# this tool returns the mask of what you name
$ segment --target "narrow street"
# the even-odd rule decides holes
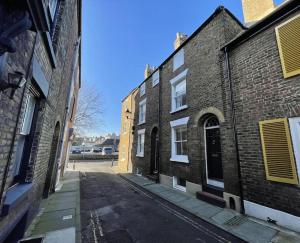
[[[153,195],[129,183],[114,173],[111,167],[111,162],[76,162],[75,169],[80,171],[81,211],[81,220],[82,242],[86,243],[93,242],[151,242],[155,243],[166,242],[244,242],[222,230],[199,219]]]

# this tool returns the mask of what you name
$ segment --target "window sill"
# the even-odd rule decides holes
[[[135,155],[138,157],[144,157],[144,154],[142,153],[138,154]]]
[[[31,183],[27,183],[25,184],[19,184],[14,186],[7,191],[2,211],[1,216],[5,216],[9,214],[9,211],[21,204],[22,202],[28,195],[33,186],[33,184]]]
[[[146,123],[145,121],[143,122],[139,122],[138,125],[142,125]]]
[[[53,68],[57,67],[56,66],[56,56],[54,52],[53,46],[50,34],[49,32],[43,32],[43,36],[44,42],[45,43],[48,55]]]
[[[152,84],[152,88],[153,88],[159,84],[159,82],[158,82],[154,84]]]
[[[170,114],[176,113],[176,112],[187,109],[188,107],[189,106],[186,105],[182,106],[174,110],[170,111]]]
[[[186,155],[175,155],[171,157],[170,160],[171,161],[176,162],[189,163],[188,156]]]

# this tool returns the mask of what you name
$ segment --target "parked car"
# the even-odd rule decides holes
[[[93,150],[94,153],[101,153],[102,152],[102,148],[100,147],[94,147]]]
[[[113,153],[113,151],[111,147],[104,147],[102,150],[102,155],[109,155]]]
[[[73,147],[72,150],[72,154],[81,154],[81,149],[78,147]]]

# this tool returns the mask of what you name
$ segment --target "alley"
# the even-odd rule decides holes
[[[111,168],[111,162],[81,162],[75,164],[75,169],[80,170],[81,206],[81,222],[82,242],[120,242],[124,243],[129,242],[173,242],[242,242],[241,240],[183,211],[129,183],[115,174]]]

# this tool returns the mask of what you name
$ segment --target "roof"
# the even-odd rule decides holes
[[[300,1],[298,0],[289,0],[287,1],[286,1],[282,4],[278,6],[275,10],[265,17],[251,26],[224,46],[221,50],[227,49],[229,50],[234,48],[238,45],[246,41],[250,38],[264,30],[276,22],[277,22],[289,15],[298,9],[299,9]]]
[[[125,96],[122,100],[123,103],[125,99],[126,100],[128,96],[132,94],[132,93],[138,89],[137,87],[135,88],[128,93],[127,96]]]
[[[223,11],[225,11],[232,19],[236,21],[236,23],[242,27],[243,29],[247,29],[246,28],[237,18],[237,17],[226,8],[223,6],[218,6],[212,15],[204,21],[205,22],[201,25],[180,45],[180,47],[175,50],[158,66],[144,81],[140,83],[139,87],[145,82],[152,77],[153,74],[164,65],[182,48],[187,44],[200,32],[218,15]]]

